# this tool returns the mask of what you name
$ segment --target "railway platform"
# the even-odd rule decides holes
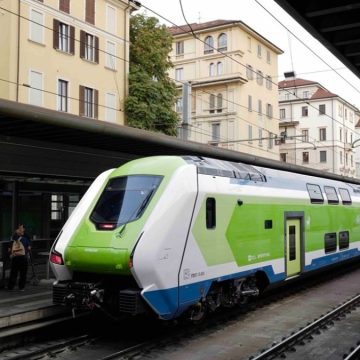
[[[53,305],[52,300],[52,283],[56,280],[49,275],[47,268],[47,264],[43,264],[42,269],[37,269],[40,275],[34,282],[33,274],[29,268],[25,290],[21,291],[16,288],[10,291],[3,285],[0,289],[0,339],[9,336],[18,334],[27,330],[31,330],[37,327],[39,322],[49,320],[65,313],[66,309],[62,307]]]

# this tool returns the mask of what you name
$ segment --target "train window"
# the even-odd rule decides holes
[[[289,261],[297,260],[296,259],[296,226],[289,226]]]
[[[265,224],[264,225],[265,229],[272,229],[273,225],[272,220],[265,220]]]
[[[215,198],[207,198],[206,203],[206,225],[207,229],[215,229],[216,225],[216,202]]]
[[[113,230],[117,227],[140,218],[160,184],[162,177],[155,175],[132,175],[130,176],[119,177],[110,179],[99,199],[90,217],[91,220],[99,230]]]
[[[344,205],[351,205],[352,203],[352,201],[348,190],[343,188],[339,188],[338,191],[339,189],[340,196]]]
[[[338,196],[334,187],[329,186],[325,186],[324,188],[329,205],[330,204],[339,204],[339,200]]]
[[[327,233],[326,235],[325,233],[324,243],[325,253],[333,252],[337,250],[337,234],[335,233]]]
[[[341,231],[343,232],[339,232],[339,250],[341,250],[349,248],[349,231]]]
[[[320,186],[315,184],[307,184],[307,188],[311,201],[311,203],[324,203],[324,200],[322,192]]]

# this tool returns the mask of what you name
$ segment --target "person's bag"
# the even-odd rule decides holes
[[[13,242],[11,254],[14,256],[21,256],[25,255],[25,249],[22,243],[19,238],[18,240],[14,240]]]

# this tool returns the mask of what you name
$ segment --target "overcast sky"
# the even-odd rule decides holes
[[[241,20],[284,51],[284,54],[279,56],[279,80],[283,79],[283,72],[294,70],[298,77],[319,82],[330,91],[340,96],[360,109],[360,80],[284,11],[272,0],[258,0],[260,4],[269,11],[264,10],[255,0],[182,0],[183,7],[186,18],[189,23],[210,21],[219,19],[228,20]],[[144,6],[141,11],[150,16],[158,16],[151,11],[154,11],[163,17],[159,17],[160,22],[172,26],[164,18],[174,24],[182,26],[186,23],[182,14],[179,0],[139,0]],[[308,46],[311,51],[290,33],[292,32]],[[279,20],[290,32],[283,27],[277,20]],[[319,57],[312,53],[313,50]]]

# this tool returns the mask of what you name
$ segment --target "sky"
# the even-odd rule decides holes
[[[183,7],[187,22],[192,23],[201,23],[214,20],[241,20],[285,52],[278,59],[278,81],[284,80],[283,73],[289,71],[295,71],[297,77],[318,82],[330,91],[340,96],[347,101],[360,109],[360,79],[348,69],[319,42],[314,38],[272,0],[182,0]],[[159,18],[160,23],[173,26],[186,24],[180,6],[180,0],[139,0],[143,6],[140,12],[150,16],[154,16]],[[276,73],[272,79],[276,80]]]

